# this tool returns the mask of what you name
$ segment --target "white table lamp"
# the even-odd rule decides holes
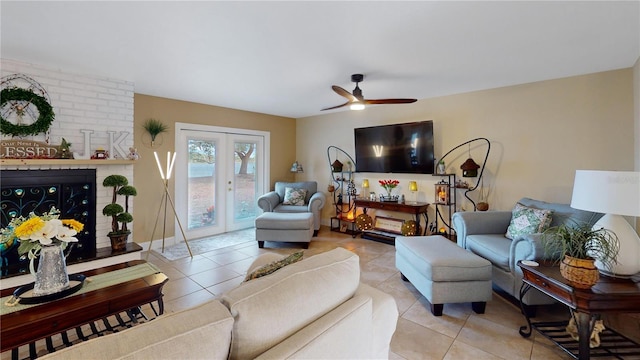
[[[606,214],[594,224],[594,228],[604,228],[613,231],[618,237],[620,244],[620,249],[617,259],[617,263],[608,268],[596,260],[596,265],[602,273],[612,276],[626,278],[640,272],[640,238],[630,223],[625,220],[623,216],[640,216],[640,172],[620,171],[605,171],[577,170],[575,176],[571,207],[577,209],[602,213]]]

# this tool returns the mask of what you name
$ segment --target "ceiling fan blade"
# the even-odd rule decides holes
[[[366,104],[399,104],[412,103],[417,101],[417,99],[412,99],[398,98],[396,99],[370,99],[364,100],[365,105]]]
[[[333,84],[332,88],[337,94],[346,98],[351,101],[355,101],[358,99],[346,90],[338,86],[334,85]]]
[[[339,108],[350,104],[352,102],[346,102],[346,103],[332,107],[321,109],[321,111],[329,110]]]

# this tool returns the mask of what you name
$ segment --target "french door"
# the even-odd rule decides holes
[[[269,187],[265,183],[269,177],[267,162],[269,133],[263,132],[180,123],[176,123],[175,203],[180,223],[175,226],[175,236],[178,241],[183,239],[179,224],[189,240],[246,228],[254,226],[255,218],[260,212],[256,200]]]

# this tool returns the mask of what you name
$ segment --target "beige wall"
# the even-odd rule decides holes
[[[569,203],[575,169],[634,170],[634,119],[633,68],[606,72],[421,100],[414,104],[404,105],[374,106],[360,112],[348,111],[298,119],[296,131],[298,139],[297,157],[305,166],[304,179],[318,179],[324,190],[330,179],[326,150],[329,145],[338,146],[354,156],[353,128],[381,124],[428,120],[434,120],[436,158],[463,142],[478,137],[487,137],[491,142],[491,152],[484,178],[485,187],[489,188],[489,203],[492,209],[510,209],[518,199],[525,196],[547,201]],[[364,177],[374,180],[372,191],[380,192],[376,179],[392,177],[401,181],[398,191],[410,196],[406,189],[408,180],[418,180],[419,200],[433,202],[433,184],[439,179],[430,175],[384,174],[357,174],[356,181],[358,185]],[[467,157],[467,150],[462,149],[458,158],[448,164],[448,170],[460,172],[459,166]],[[325,225],[334,213],[330,203],[322,213]],[[478,148],[471,153],[477,163],[484,157]],[[468,210],[469,204],[462,204]]]
[[[167,151],[174,151],[175,122],[177,122],[266,131],[270,132],[271,145],[270,149],[271,187],[276,180],[294,180],[289,170],[295,159],[296,140],[295,135],[295,119],[218,107],[139,94],[134,95],[134,142],[142,158],[134,166],[134,182],[138,190],[138,195],[134,199],[135,218],[134,225],[135,241],[140,243],[149,241],[163,193],[163,185],[160,179],[153,153],[154,150],[165,157]],[[154,118],[169,126],[169,131],[158,136],[154,149],[150,147],[150,139],[142,126],[148,118]],[[166,237],[172,237],[174,233],[174,222],[172,218],[167,223]],[[155,233],[154,240],[161,238],[160,228]],[[173,181],[170,181],[170,193],[173,194]]]
[[[633,313],[631,314],[618,314],[606,315],[604,318],[607,326],[615,329],[636,341],[640,342],[640,313]],[[636,62],[633,69],[633,84],[634,120],[635,148],[634,152],[635,156],[635,171],[640,171],[640,57]],[[640,217],[636,217],[636,229],[640,234]]]
[[[634,130],[635,138],[635,171],[640,171],[640,56],[634,65],[633,72],[633,82],[634,90],[633,94],[634,108],[634,118],[635,126]],[[639,223],[640,222],[640,218],[638,218]]]
[[[640,171],[640,56],[633,67],[633,84],[634,92],[633,90],[634,112],[634,130],[635,146],[634,150],[635,158],[635,171]],[[640,234],[640,217],[636,217],[636,229]]]

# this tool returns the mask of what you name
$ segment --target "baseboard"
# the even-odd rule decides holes
[[[169,237],[164,239],[155,239],[149,242],[140,243],[139,245],[142,246],[144,252],[149,250],[149,246],[151,245],[152,250],[154,250],[161,251],[163,247],[163,243],[165,248],[170,246],[175,245],[178,243],[175,237]]]

